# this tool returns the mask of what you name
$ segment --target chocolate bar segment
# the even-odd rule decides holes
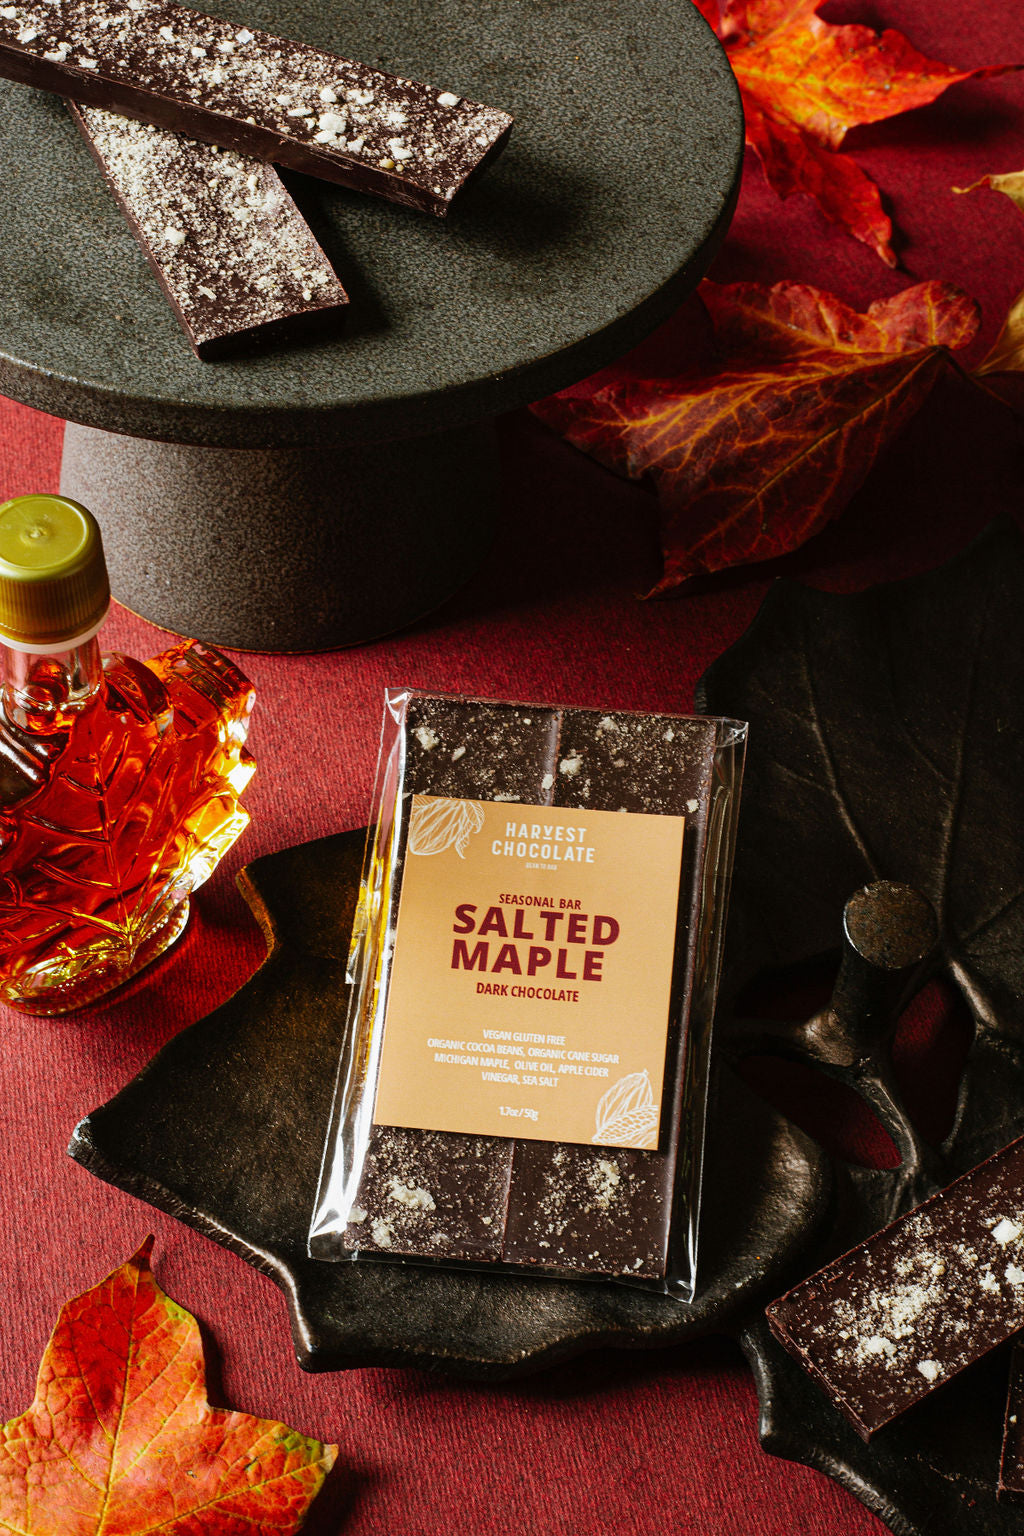
[[[0,7],[0,74],[100,107],[442,216],[469,177],[501,148],[513,124],[509,114],[468,101],[455,93],[391,75],[315,48],[158,0],[19,0]]]
[[[412,696],[405,717],[406,774],[403,789],[408,800],[415,794],[533,804],[551,804],[560,727],[559,713],[554,710],[456,700],[444,697]]]
[[[350,1248],[364,1252],[458,1260],[494,1262],[500,1255],[510,1168],[510,1144],[490,1138],[389,1127],[374,1126],[359,1183],[357,1202],[350,1210],[344,1241]]]
[[[903,1217],[807,1279],[769,1307],[767,1314],[773,1333],[815,1379],[864,1440],[1017,1332],[1024,1321],[1024,1140],[1020,1138]]]
[[[537,1141],[516,1141],[513,1158],[502,1257],[507,1263],[536,1266],[571,1274],[605,1275],[656,1278],[666,1275],[675,1158],[670,1154]]]
[[[272,166],[96,107],[67,105],[195,351],[202,360],[222,356],[262,343],[279,342],[340,326],[349,300],[331,265]]]
[[[716,722],[699,718],[658,715],[610,714],[577,710],[563,713],[553,802],[561,806],[689,817],[694,827],[704,827],[717,732]]]
[[[704,842],[716,737],[714,721],[576,711],[564,711],[552,786],[555,805],[685,817],[675,968],[673,978],[659,1148],[655,1151],[530,1141],[517,1142],[513,1164],[503,1257],[510,1263],[555,1267],[565,1272],[659,1278],[667,1273],[679,1146],[682,1087],[680,1037],[693,968],[699,883],[694,877]]]

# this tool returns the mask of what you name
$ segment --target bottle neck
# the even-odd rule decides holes
[[[99,692],[103,681],[103,667],[98,638],[94,636],[70,650],[51,653],[22,652],[6,646],[0,646],[3,669],[2,709],[9,723],[19,731],[36,736],[50,736],[70,728],[76,717]]]

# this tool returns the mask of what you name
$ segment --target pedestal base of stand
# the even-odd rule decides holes
[[[472,574],[489,546],[497,502],[497,456],[491,423],[381,445],[301,450],[239,450],[183,446],[127,437],[68,422],[64,443],[61,492],[89,506],[101,523],[114,597],[154,623],[207,642],[242,649],[289,651],[347,646],[399,629],[440,604]]]

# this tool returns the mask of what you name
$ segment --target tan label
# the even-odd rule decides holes
[[[417,796],[413,798],[374,1119],[377,1124],[507,1137],[654,1148],[658,1140],[675,936],[684,818]]]

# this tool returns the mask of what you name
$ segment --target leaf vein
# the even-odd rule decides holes
[[[294,1479],[311,1467],[315,1467],[321,1458],[318,1457],[260,1482],[254,1483],[243,1489],[236,1489],[225,1492],[214,1498],[177,1513],[165,1520],[139,1531],[136,1536],[153,1536],[153,1533],[172,1527],[180,1521],[194,1516],[208,1509],[245,1494],[256,1493],[271,1487],[276,1483]]]
[[[944,927],[953,873],[953,857],[962,815],[965,787],[965,768],[967,744],[970,739],[972,722],[975,711],[981,652],[988,625],[987,617],[983,610],[972,654],[963,713],[963,727],[959,734],[957,756],[953,777],[954,787],[945,824],[943,846],[940,856],[941,884],[940,909],[938,915],[940,922]]]
[[[841,818],[857,849],[865,861],[872,876],[877,879],[880,871],[857,822],[841,782],[837,763],[823,727],[808,650],[805,631],[804,642],[800,650],[801,664],[807,690],[810,709],[810,717],[829,781]]]

